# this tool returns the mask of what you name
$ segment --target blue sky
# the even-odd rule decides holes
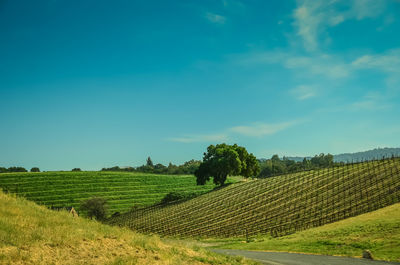
[[[314,155],[322,152],[334,154],[361,151],[379,147],[400,147],[400,1],[393,0],[307,1],[220,0],[142,1],[68,1],[64,0],[40,1],[0,0],[0,166],[38,166],[43,170],[68,170],[76,166],[88,170],[117,165],[142,165],[150,155],[155,163],[180,163],[192,159],[201,159],[207,145],[224,142],[242,145],[259,158],[274,155]]]

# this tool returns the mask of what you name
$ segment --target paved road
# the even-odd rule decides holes
[[[302,254],[279,252],[273,252],[251,251],[240,250],[218,249],[213,249],[212,251],[228,255],[243,256],[259,262],[264,264],[273,265],[399,265],[400,263],[392,262],[379,261],[375,261],[363,259],[343,257],[332,256],[314,255]]]

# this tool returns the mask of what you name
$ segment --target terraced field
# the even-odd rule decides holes
[[[197,186],[195,177],[190,175],[159,175],[139,173],[113,172],[43,172],[41,173],[6,173],[0,174],[0,188],[7,192],[15,193],[39,204],[43,204],[49,207],[61,207],[72,206],[78,209],[81,201],[94,196],[98,196],[107,199],[109,207],[109,213],[120,212],[126,212],[134,206],[141,207],[148,206],[159,202],[168,193],[172,191],[180,191],[198,193],[200,194],[212,190],[215,186],[211,183],[204,186]],[[228,181],[234,181],[232,178]]]
[[[110,224],[125,226],[137,231],[164,235],[206,237],[230,237],[260,234],[270,234],[275,237],[284,235],[309,228],[319,226],[378,209],[400,201],[400,159],[390,159],[353,164],[321,170],[309,171],[231,185],[227,187],[198,197],[186,202],[164,206],[155,206],[130,212],[109,220]]]

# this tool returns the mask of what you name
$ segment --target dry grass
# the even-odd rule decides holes
[[[0,264],[139,264],[254,264],[253,262],[243,259],[226,257],[212,253],[200,248],[193,249],[178,243],[172,244],[163,242],[158,236],[147,236],[135,233],[130,230],[107,226],[99,223],[81,218],[74,218],[66,212],[54,212],[26,200],[7,195],[0,191]]]

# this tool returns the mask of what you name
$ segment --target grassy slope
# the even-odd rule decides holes
[[[184,237],[226,237],[243,236],[247,233],[251,235],[264,234],[279,236],[322,225],[376,210],[395,203],[400,202],[400,159],[393,160],[377,161],[313,171],[308,171],[265,179],[239,183],[211,192],[185,202],[164,207],[155,207],[137,211],[133,211],[110,220],[110,224],[122,225],[127,226],[137,231],[149,233],[158,233],[163,235]]]
[[[376,211],[322,226],[323,227],[314,228],[279,238],[275,238],[267,237],[254,239],[255,242],[245,243],[238,241],[226,244],[223,241],[219,240],[221,248],[230,248],[251,250],[280,251],[311,253],[331,255],[340,255],[358,257],[362,255],[362,251],[366,249],[370,250],[376,259],[391,261],[400,261],[400,203],[392,205]]]
[[[211,253],[199,248],[189,248],[180,244],[168,244],[163,242],[157,237],[140,235],[129,230],[108,226],[81,218],[74,218],[66,212],[54,212],[27,200],[4,194],[0,190],[0,264],[139,264],[256,264],[244,259],[227,257]]]
[[[0,188],[17,194],[35,202],[49,206],[56,206],[61,207],[72,206],[78,209],[81,201],[94,196],[102,197],[108,200],[109,206],[109,213],[111,214],[117,211],[122,212],[126,212],[133,206],[147,206],[159,202],[168,193],[172,191],[179,191],[203,193],[212,190],[215,186],[211,183],[204,186],[197,186],[195,177],[190,175],[161,175],[138,173],[116,172],[44,172],[40,173],[10,173],[0,174]],[[229,181],[235,181],[232,177]]]

